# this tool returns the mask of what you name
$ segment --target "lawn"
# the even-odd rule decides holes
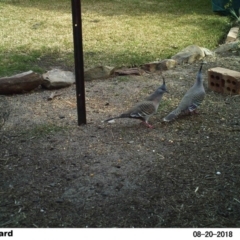
[[[167,0],[169,1],[159,0],[146,1],[140,0],[104,0],[100,1],[90,0],[82,0],[83,40],[85,69],[98,65],[125,66],[139,65],[146,62],[168,58],[190,44],[196,44],[213,50],[222,39],[229,27],[229,19],[225,17],[214,14],[211,7],[211,2],[199,0],[193,1],[189,0],[181,1]],[[51,66],[60,66],[66,69],[73,69],[73,48],[71,2],[66,0],[41,1],[33,0],[0,0],[0,37],[1,41],[0,48],[0,77],[31,69],[37,72],[43,72]]]

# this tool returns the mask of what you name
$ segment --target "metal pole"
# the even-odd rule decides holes
[[[84,75],[84,68],[83,53],[82,34],[82,30],[81,9],[81,0],[71,0],[72,4],[72,15],[73,33],[74,47],[75,69],[76,91],[77,103],[78,121],[78,125],[85,124],[86,124],[86,113],[85,96]]]

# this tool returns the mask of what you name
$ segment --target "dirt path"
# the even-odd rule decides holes
[[[239,161],[240,119],[240,97],[217,94],[207,89],[207,69],[218,66],[239,70],[240,56],[209,60],[204,72],[205,84],[207,95],[198,115],[182,117],[170,124],[163,123],[162,118],[177,105],[183,94],[194,83],[199,64],[180,66],[164,73],[170,94],[164,96],[157,114],[149,120],[154,125],[154,129],[148,129],[135,120],[121,119],[112,124],[106,124],[102,122],[106,118],[117,115],[138,101],[143,99],[160,85],[162,80],[158,74],[129,77],[120,77],[102,81],[86,82],[87,111],[88,125],[78,127],[76,119],[75,86],[66,89],[58,90],[63,94],[51,101],[47,101],[50,91],[39,90],[29,94],[0,97],[1,101],[10,114],[5,114],[5,121],[0,132],[0,157],[1,171],[0,204],[1,208],[0,227],[240,227],[240,165]]]

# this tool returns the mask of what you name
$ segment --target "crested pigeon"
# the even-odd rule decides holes
[[[148,123],[149,118],[156,113],[163,95],[166,92],[168,92],[165,84],[165,80],[163,76],[163,84],[153,93],[144,100],[138,103],[133,107],[127,111],[116,117],[110,118],[104,121],[105,122],[112,121],[110,120],[121,118],[127,118],[138,119],[142,121],[147,127],[152,128],[154,127]]]
[[[200,66],[200,68],[197,74],[197,78],[194,84],[187,92],[183,97],[177,108],[175,109],[164,118],[163,121],[169,122],[170,121],[176,118],[176,117],[182,113],[191,113],[196,111],[196,110],[201,104],[204,99],[205,95],[205,90],[203,85],[202,68],[203,64],[205,64],[205,62],[202,62]]]

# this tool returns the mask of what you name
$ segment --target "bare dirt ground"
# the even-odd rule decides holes
[[[160,74],[145,74],[141,76],[116,77],[111,79],[86,82],[87,125],[77,126],[77,116],[75,94],[75,85],[57,91],[62,94],[51,101],[46,100],[52,91],[39,89],[32,93],[0,97],[1,102],[0,159],[1,169],[0,184],[0,227],[75,227],[79,228],[92,227],[166,227],[240,227],[240,149],[239,145],[240,135],[240,97],[220,94],[210,91],[207,87],[207,69],[218,66],[240,71],[240,55],[220,57],[208,59],[208,63],[204,68],[205,87],[207,94],[198,115],[184,116],[171,123],[163,123],[161,119],[175,107],[183,95],[195,80],[199,64],[186,65],[164,72],[169,93],[164,95],[158,112],[149,122],[154,125],[154,129],[147,128],[136,120],[120,119],[111,124],[101,122],[106,118],[117,115],[156,89],[162,82]]]

